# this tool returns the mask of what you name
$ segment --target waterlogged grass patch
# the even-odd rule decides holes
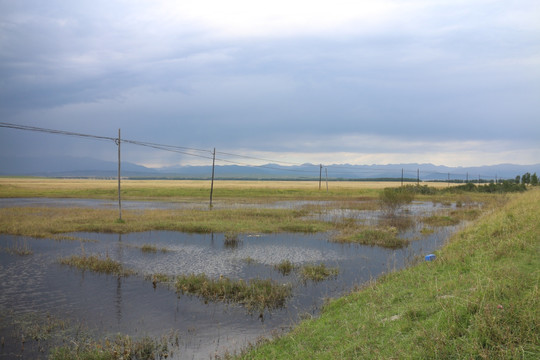
[[[237,233],[228,233],[224,235],[224,246],[227,248],[236,248],[240,245],[242,241]]]
[[[322,281],[328,279],[328,278],[337,276],[339,272],[339,268],[331,268],[327,267],[324,263],[318,264],[320,265],[308,264],[303,266],[300,271],[300,275],[304,281],[310,280],[313,281]]]
[[[377,246],[394,249],[400,248],[408,245],[410,241],[398,237],[398,230],[394,227],[359,227],[355,228],[350,228],[346,229],[334,236],[331,240],[340,243],[356,243],[364,245]]]
[[[158,248],[157,246],[150,244],[145,244],[141,246],[141,251],[144,253],[157,253],[158,251],[164,253],[169,252],[170,250],[166,248]]]
[[[428,225],[436,227],[440,227],[456,225],[460,222],[459,219],[453,217],[449,215],[433,215],[423,219],[423,222]]]
[[[278,264],[274,265],[274,268],[278,271],[283,275],[285,276],[288,275],[296,268],[293,263],[289,260],[284,260]]]
[[[421,220],[426,224],[435,227],[452,226],[456,225],[463,221],[472,221],[476,219],[480,216],[481,212],[478,208],[460,208],[459,209],[453,210],[446,213],[441,213],[432,215],[427,217]]]
[[[4,248],[0,247],[0,251],[8,253],[12,255],[25,256],[33,255],[33,251],[32,250],[29,246],[26,240],[21,241],[23,242],[17,242],[11,246],[6,247]]]
[[[421,234],[425,236],[433,234],[436,231],[432,228],[427,227],[423,227],[420,232]]]
[[[219,209],[211,211],[192,209],[164,210],[151,210],[139,211],[127,210],[123,212],[124,223],[119,223],[114,220],[117,215],[116,211],[108,209],[70,208],[40,208],[13,207],[9,208],[0,208],[0,233],[36,237],[50,237],[60,234],[83,232],[122,233],[141,232],[151,230],[162,230],[179,231],[191,233],[209,233],[213,232],[242,234],[252,233],[298,232],[313,233],[331,230],[334,225],[322,221],[306,218],[306,212],[292,209]]]
[[[175,283],[177,292],[185,294],[193,294],[199,296],[208,301],[212,301],[233,302],[242,304],[251,310],[262,310],[266,308],[271,309],[283,307],[287,298],[291,296],[292,292],[292,287],[288,284],[280,284],[272,280],[266,279],[253,279],[248,281],[240,280],[234,280],[224,277],[217,279],[212,279],[203,274],[197,275],[196,274],[178,276]]]
[[[81,270],[88,270],[99,273],[112,274],[122,276],[128,276],[133,274],[133,271],[124,268],[122,264],[108,257],[102,258],[96,255],[75,255],[65,258],[59,259],[59,264],[66,265],[77,268]]]
[[[169,335],[166,335],[160,338],[153,338],[146,336],[139,339],[135,339],[126,335],[116,335],[115,337],[106,339],[102,342],[98,342],[88,338],[76,342],[74,341],[63,346],[54,348],[50,354],[49,359],[54,360],[70,360],[74,359],[101,360],[118,360],[123,359],[142,360],[165,359],[174,356],[174,352],[179,346],[179,335],[173,332]]]

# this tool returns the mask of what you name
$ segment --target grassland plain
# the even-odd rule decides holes
[[[243,181],[217,180],[214,184],[214,198],[221,200],[232,200],[236,202],[261,200],[268,201],[295,199],[330,199],[335,200],[359,197],[377,198],[381,190],[386,187],[399,187],[399,182],[336,181],[330,183],[328,193],[325,187],[319,191],[318,181]],[[116,180],[78,179],[21,178],[0,177],[0,198],[33,197],[72,198],[92,198],[113,200],[117,199],[118,184]],[[121,180],[121,195],[124,200],[154,200],[179,201],[209,199],[210,181],[204,180]],[[448,187],[443,183],[434,183],[429,186]]]
[[[388,274],[345,297],[329,302],[319,318],[302,322],[291,332],[268,342],[262,342],[241,356],[242,359],[408,359],[540,359],[540,294],[539,290],[540,270],[540,189],[535,189],[523,194],[512,195],[507,204],[480,218],[467,228],[454,235],[447,245],[437,253],[435,262],[423,262],[404,270]]]

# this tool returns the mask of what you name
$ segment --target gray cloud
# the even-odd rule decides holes
[[[415,151],[416,143],[501,141],[519,148],[526,143],[524,154],[538,149],[540,109],[537,104],[540,94],[540,28],[533,20],[540,12],[534,1],[511,5],[503,1],[484,1],[436,3],[411,2],[409,7],[403,7],[403,17],[391,16],[379,24],[347,22],[342,29],[304,31],[268,31],[265,27],[252,35],[210,26],[196,17],[183,17],[181,12],[165,11],[146,4],[116,1],[80,2],[1,1],[0,30],[0,111],[3,121],[99,134],[114,132],[118,127],[135,139],[205,148],[250,149],[267,152],[386,152],[383,142],[369,151],[361,146],[338,140],[352,136],[397,139],[401,147],[393,152]],[[2,150],[7,153],[18,148],[16,143],[3,141]],[[55,149],[54,141],[43,139],[34,145]],[[10,137],[5,129],[0,129],[2,139]],[[140,151],[141,163],[146,155]]]

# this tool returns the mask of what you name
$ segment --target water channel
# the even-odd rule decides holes
[[[0,358],[21,358],[34,359],[47,358],[46,350],[27,340],[24,351],[13,323],[28,314],[38,314],[42,317],[49,316],[75,324],[100,338],[120,333],[136,337],[148,336],[157,337],[176,332],[178,340],[178,348],[170,359],[206,359],[229,352],[234,353],[260,338],[287,330],[303,318],[317,316],[326,299],[338,297],[386,272],[401,268],[417,258],[434,251],[442,246],[455,227],[439,227],[429,234],[421,235],[422,224],[417,224],[399,234],[413,240],[407,247],[395,250],[354,244],[340,244],[329,241],[331,233],[310,234],[285,233],[281,234],[247,234],[239,236],[239,242],[234,246],[227,246],[224,234],[190,234],[166,231],[156,231],[127,234],[75,233],[69,235],[81,241],[63,241],[0,235],[0,249],[8,249],[23,244],[32,251],[32,255],[22,256],[0,250],[0,324],[0,334],[3,344],[0,350]],[[204,274],[213,278],[224,276],[233,279],[271,278],[282,284],[292,284],[293,295],[283,308],[253,313],[239,305],[207,302],[195,296],[178,295],[172,287],[160,283],[155,289],[147,276],[156,273],[163,273],[168,275],[191,274]],[[121,262],[126,267],[135,271],[137,275],[122,277],[85,272],[58,264],[58,258],[81,254],[99,254]],[[325,263],[328,267],[339,268],[338,276],[319,282],[303,281],[296,271],[284,276],[273,267],[286,259],[297,266]],[[381,216],[379,211],[334,210],[313,215],[330,221],[338,217],[353,217],[359,221],[372,222]],[[407,212],[415,215],[433,212],[443,205],[428,203],[415,203]],[[144,252],[140,249],[145,243],[168,251]]]

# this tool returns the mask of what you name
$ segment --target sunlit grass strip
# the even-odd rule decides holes
[[[266,308],[271,309],[278,308],[284,306],[286,299],[292,295],[292,287],[288,284],[280,284],[274,281],[267,279],[253,279],[248,281],[240,280],[232,280],[226,277],[221,277],[218,279],[212,279],[203,274],[192,274],[190,275],[181,275],[176,278],[175,286],[179,293],[197,295],[208,301],[232,302],[241,304],[251,310],[262,310]]]
[[[539,354],[540,298],[539,294],[540,272],[540,189],[512,196],[508,204],[481,218],[473,225],[454,235],[446,246],[436,253],[438,258],[432,262],[423,262],[416,266],[384,276],[361,289],[328,304],[318,319],[305,321],[289,333],[244,355],[243,359],[396,359],[400,358],[425,359],[537,359]]]
[[[379,182],[336,181],[330,183],[329,192],[318,191],[318,181],[232,181],[216,180],[214,188],[215,199],[247,200],[254,200],[273,201],[283,199],[325,199],[329,197],[337,197],[343,199],[359,196],[368,196],[376,199],[381,188],[391,186],[396,186],[400,183]],[[25,178],[5,178],[0,178],[0,197],[4,198],[13,197],[46,197],[116,199],[117,195],[117,182],[113,180],[75,179]],[[208,199],[210,188],[210,181],[204,180],[122,180],[122,199],[144,200],[159,199],[170,201],[197,199]]]
[[[317,282],[325,280],[331,277],[337,276],[339,272],[339,268],[331,268],[327,267],[324,263],[318,265],[312,264],[308,264],[301,267],[300,272],[301,277],[305,281],[309,280]]]
[[[345,229],[331,238],[332,242],[345,243],[355,243],[364,245],[385,247],[386,248],[395,249],[404,247],[408,245],[410,241],[398,237],[398,230],[394,227],[360,227]]]
[[[125,269],[121,263],[114,260],[108,257],[102,258],[96,255],[73,255],[73,256],[60,259],[58,262],[63,265],[66,265],[77,268],[81,270],[88,270],[99,273],[112,274],[122,276],[128,276],[134,273],[133,271]]]

